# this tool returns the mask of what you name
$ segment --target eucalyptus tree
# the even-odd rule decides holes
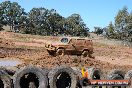
[[[78,14],[73,14],[66,19],[67,25],[66,29],[67,27],[67,31],[70,35],[77,36],[88,36],[88,33],[89,29],[83,21],[80,15]]]
[[[21,22],[21,18],[20,20],[21,17],[26,15],[26,12],[24,12],[24,9],[16,2],[4,1],[6,2],[2,2],[0,5],[1,11],[0,12],[2,12],[1,15],[2,19],[2,23],[6,24],[4,25],[9,25],[10,26],[10,30],[12,31],[16,31],[15,28],[16,24],[17,25],[19,26]]]

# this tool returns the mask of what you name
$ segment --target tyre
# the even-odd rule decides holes
[[[56,52],[57,56],[58,55],[64,56],[65,54],[65,50],[63,49],[58,49]]]
[[[89,74],[89,79],[96,80],[100,80],[102,77],[101,73],[102,75],[102,73],[100,69],[96,68],[88,68],[87,70]],[[89,85],[89,88],[102,88],[102,86],[94,86],[90,87]]]
[[[80,81],[80,85],[84,87],[85,87],[89,85],[90,85],[90,81],[86,78],[82,78]]]
[[[112,70],[108,75],[107,79],[113,80],[111,79],[118,80],[124,79],[125,73],[122,71],[118,70],[114,69],[116,70]],[[107,87],[110,88],[126,88],[123,86],[111,86],[113,87],[109,86]]]
[[[7,72],[4,70],[0,70],[0,88],[12,88],[12,84],[11,79]]]
[[[83,57],[87,57],[89,52],[87,51],[83,51],[82,53]]]
[[[98,80],[102,78],[102,74],[101,76],[102,73],[100,69],[96,68],[87,68],[87,70],[89,74],[89,78],[93,80]]]
[[[125,79],[132,79],[132,70],[128,71],[125,75]]]
[[[128,88],[132,88],[132,70],[128,71],[125,75],[125,79],[131,80],[130,81],[130,85],[125,87]]]
[[[51,70],[48,75],[50,88],[76,88],[77,82],[77,77],[73,69],[69,67],[65,66],[58,66],[60,67],[56,67]]]
[[[39,68],[32,66],[29,66],[21,68],[17,71],[16,72],[13,77],[13,80],[14,88],[29,88],[31,86],[35,85],[36,88],[47,88],[48,84],[48,79],[46,75],[46,72],[43,70]]]
[[[116,69],[114,70],[113,70],[109,73],[107,78],[110,79],[124,79],[125,75],[126,74],[122,71]]]

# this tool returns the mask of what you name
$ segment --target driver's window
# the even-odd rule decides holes
[[[62,38],[61,41],[63,43],[68,43],[68,38]]]

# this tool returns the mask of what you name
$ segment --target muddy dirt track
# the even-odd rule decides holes
[[[46,67],[50,68],[54,66],[61,65],[66,65],[74,67],[83,67],[81,66],[90,67],[94,67],[101,68],[104,74],[105,73],[109,72],[112,69],[120,69],[124,71],[127,71],[132,69],[132,48],[130,47],[121,46],[113,44],[106,45],[99,41],[104,39],[100,38],[97,38],[97,36],[93,38],[92,38],[94,45],[94,53],[93,55],[95,58],[84,57],[72,55],[59,56],[53,57],[55,56],[50,56],[44,47],[45,43],[52,42],[57,42],[59,39],[59,37],[40,36],[30,35],[21,34],[8,32],[0,32],[0,60],[9,59],[20,60],[22,63],[16,66],[16,67],[20,68],[21,66],[34,65],[40,67]]]

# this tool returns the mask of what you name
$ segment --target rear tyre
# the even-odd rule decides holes
[[[82,53],[83,57],[87,57],[89,52],[87,51],[83,51]]]

